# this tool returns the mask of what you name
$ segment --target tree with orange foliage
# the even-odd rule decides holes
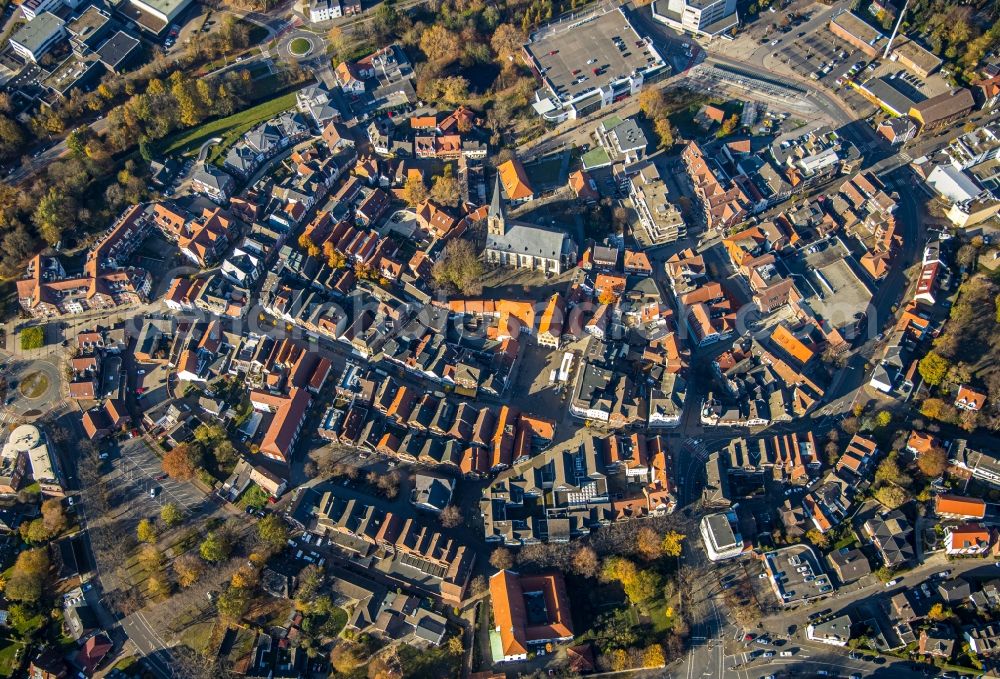
[[[186,444],[181,444],[176,446],[163,457],[162,464],[163,471],[167,473],[171,478],[179,480],[190,480],[194,475],[198,466],[195,452],[191,447]]]

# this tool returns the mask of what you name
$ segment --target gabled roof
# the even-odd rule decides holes
[[[534,191],[530,184],[523,166],[519,160],[515,159],[511,159],[503,163],[497,167],[498,177],[503,186],[506,195],[509,200],[521,200],[529,198],[534,195]]]
[[[965,517],[982,519],[985,515],[986,511],[986,502],[977,498],[970,498],[956,495],[944,494],[935,497],[935,512],[939,515],[953,515]]]

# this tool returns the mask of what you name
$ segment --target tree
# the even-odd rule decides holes
[[[19,532],[22,539],[31,544],[39,544],[45,542],[50,539],[50,534],[42,519],[36,519],[36,520],[24,522],[19,526]]]
[[[176,446],[163,457],[162,462],[162,468],[170,477],[179,480],[190,480],[194,475],[197,468],[193,447],[187,444],[181,444]]]
[[[425,184],[420,176],[415,175],[408,178],[403,188],[402,195],[404,201],[411,206],[418,206],[427,200],[429,194]]]
[[[31,603],[36,602],[41,598],[49,580],[49,574],[51,566],[47,548],[38,548],[21,552],[17,558],[12,572],[6,584],[4,591],[6,597],[12,600]]]
[[[874,491],[874,498],[890,510],[897,508],[906,502],[909,498],[907,491],[900,487],[892,484],[888,484],[879,487]]]
[[[525,43],[524,34],[511,24],[506,23],[498,25],[490,40],[491,46],[496,55],[498,60],[506,66],[513,63],[515,57],[520,54],[521,48]]]
[[[879,465],[876,470],[875,477],[876,484],[882,484],[889,483],[904,487],[909,486],[912,482],[912,478],[903,471],[899,463],[899,453],[893,450]]]
[[[299,575],[299,585],[295,595],[298,602],[302,603],[306,603],[313,600],[316,594],[322,586],[324,581],[324,576],[322,568],[314,564],[310,564],[303,569]]]
[[[162,552],[153,545],[149,544],[145,544],[140,549],[138,555],[138,560],[144,569],[150,572],[158,571],[164,567],[164,556]]]
[[[419,41],[419,48],[427,57],[428,61],[442,67],[455,60],[460,55],[461,45],[458,36],[440,24],[435,24],[424,32]]]
[[[243,615],[249,606],[251,594],[248,589],[239,587],[229,586],[224,592],[219,595],[216,604],[217,610],[222,618],[230,622],[237,622]]]
[[[449,164],[444,167],[443,174],[433,177],[433,185],[430,191],[430,198],[437,203],[444,206],[453,207],[457,207],[461,200],[461,190],[458,180],[453,175],[452,165]]]
[[[72,231],[76,224],[77,207],[76,201],[69,195],[63,193],[53,185],[39,201],[32,216],[32,220],[44,240],[50,245],[58,244],[66,231]]]
[[[951,404],[937,398],[928,398],[923,401],[920,410],[921,414],[932,419],[948,423],[955,423],[958,418],[958,413],[956,408]]]
[[[257,527],[258,536],[261,541],[273,549],[280,550],[284,545],[288,538],[288,533],[287,528],[282,520],[276,514],[268,514],[258,522]]]
[[[469,241],[462,239],[453,239],[447,243],[441,255],[432,268],[432,277],[438,285],[447,288],[454,288],[466,295],[476,295],[482,290],[483,267],[476,254],[473,244]]]
[[[621,583],[629,600],[634,604],[638,604],[655,596],[660,588],[660,581],[658,576],[651,571],[638,569],[634,563],[622,557],[612,557],[606,560],[602,572],[602,578],[607,581],[617,581]]]
[[[259,579],[257,570],[249,565],[244,565],[238,569],[231,577],[231,586],[235,588],[239,588],[251,590],[257,585]]]
[[[662,541],[656,531],[646,525],[637,531],[636,538],[636,553],[644,559],[649,561],[657,559],[662,555]]]
[[[892,421],[892,414],[888,411],[883,410],[877,413],[874,421],[876,428],[882,429],[889,426]]]
[[[44,501],[41,506],[42,521],[49,535],[53,537],[61,533],[66,527],[68,522],[64,506],[61,500],[56,498],[51,498]]]
[[[943,381],[951,366],[950,362],[935,351],[930,351],[925,357],[921,359],[918,365],[918,370],[923,380],[930,386],[937,386]]]
[[[739,123],[739,116],[735,113],[724,120],[720,128],[716,134],[717,138],[722,138],[730,135],[734,133],[738,127]]]
[[[669,118],[660,118],[655,121],[654,128],[660,140],[659,147],[663,149],[670,149],[675,144],[673,128]]]
[[[936,603],[928,610],[928,618],[938,622],[942,622],[951,619],[953,616],[952,612],[946,609],[942,603]]]
[[[449,76],[435,81],[434,86],[436,93],[435,98],[446,104],[453,105],[459,105],[464,104],[468,101],[469,93],[469,83],[466,78],[459,76]]]
[[[683,549],[683,545],[686,535],[670,529],[664,536],[662,542],[662,548],[664,555],[672,557],[679,557]]]
[[[652,644],[643,651],[642,662],[643,668],[656,668],[663,667],[666,663],[665,655],[662,646],[658,644]]]
[[[439,520],[442,526],[446,528],[454,528],[460,526],[464,521],[461,509],[455,505],[449,505],[443,509],[439,515]]]
[[[504,547],[498,547],[490,554],[489,562],[493,567],[499,570],[506,570],[512,568],[514,564],[514,560],[513,555],[510,550]]]
[[[170,528],[179,524],[183,521],[184,517],[183,513],[176,504],[172,502],[168,502],[162,507],[160,515],[161,520]]]
[[[331,652],[330,661],[334,669],[341,674],[349,674],[365,660],[365,655],[364,650],[359,643],[349,640],[340,640]]]
[[[938,446],[934,446],[919,455],[917,459],[917,465],[922,474],[929,478],[938,478],[943,474],[947,467],[948,461],[948,455],[946,450]]]
[[[590,546],[585,545],[580,547],[574,552],[571,563],[572,570],[580,576],[588,578],[593,578],[597,576],[599,572],[599,560],[596,551]]]
[[[649,88],[641,90],[638,99],[640,109],[647,119],[654,121],[666,117],[668,112],[667,107],[667,99],[662,89],[654,88]]]
[[[830,541],[828,536],[816,529],[811,529],[805,532],[805,538],[816,547],[823,549],[829,546]]]
[[[204,572],[205,568],[204,562],[195,555],[191,553],[186,553],[181,555],[173,561],[172,565],[177,578],[178,584],[182,587],[188,587],[198,581]]]
[[[156,542],[157,538],[157,533],[153,524],[149,519],[143,518],[139,523],[137,527],[137,539],[141,542],[152,544]]]
[[[202,558],[209,562],[216,563],[223,561],[229,557],[232,547],[228,540],[217,532],[213,531],[208,533],[202,542],[199,547],[199,552]]]

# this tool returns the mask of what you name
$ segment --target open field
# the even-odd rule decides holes
[[[160,144],[162,153],[167,154],[179,152],[183,153],[193,151],[210,137],[220,136],[224,139],[220,147],[226,147],[255,126],[295,106],[295,96],[293,92],[262,103],[228,117],[216,119],[172,136]]]

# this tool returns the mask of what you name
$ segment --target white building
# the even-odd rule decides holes
[[[736,26],[739,22],[736,0],[665,0],[657,0],[653,5],[653,18],[673,28],[697,35],[710,36],[718,35]]]
[[[720,561],[735,558],[742,554],[744,546],[742,537],[739,531],[736,514],[733,510],[726,512],[707,515],[700,521],[700,533],[711,561]]]
[[[23,14],[26,20],[30,21],[43,12],[47,12],[59,8],[62,4],[61,0],[25,0],[20,6]]]
[[[819,623],[807,625],[807,639],[817,642],[841,647],[845,647],[851,638],[851,627],[852,623],[849,615],[842,615],[835,618]]]
[[[42,12],[22,26],[10,39],[10,45],[16,53],[27,61],[36,62],[40,59],[56,44],[66,37],[65,22],[54,14],[47,12]]]
[[[624,98],[638,93],[644,85],[668,75],[670,68],[649,39],[639,35],[621,8],[601,14],[591,14],[580,20],[548,25],[535,33],[531,42],[524,47],[525,59],[544,85],[536,93],[533,109],[548,121],[555,122],[581,118]]]
[[[4,447],[2,457],[9,458],[23,455],[27,458],[31,471],[31,476],[40,485],[42,494],[55,495],[63,495],[63,489],[55,471],[53,459],[46,440],[42,433],[35,425],[25,424],[19,426],[12,431]]]
[[[629,179],[630,196],[640,222],[652,244],[664,244],[673,242],[686,235],[686,228],[680,211],[670,199],[669,190],[654,163],[649,163]]]
[[[341,4],[339,0],[314,0],[310,4],[310,22],[316,23],[330,20],[341,17],[343,13]]]
[[[194,0],[128,0],[131,5],[142,13],[151,16],[155,21],[144,21],[140,20],[136,22],[141,28],[156,32],[160,31],[177,18]]]

